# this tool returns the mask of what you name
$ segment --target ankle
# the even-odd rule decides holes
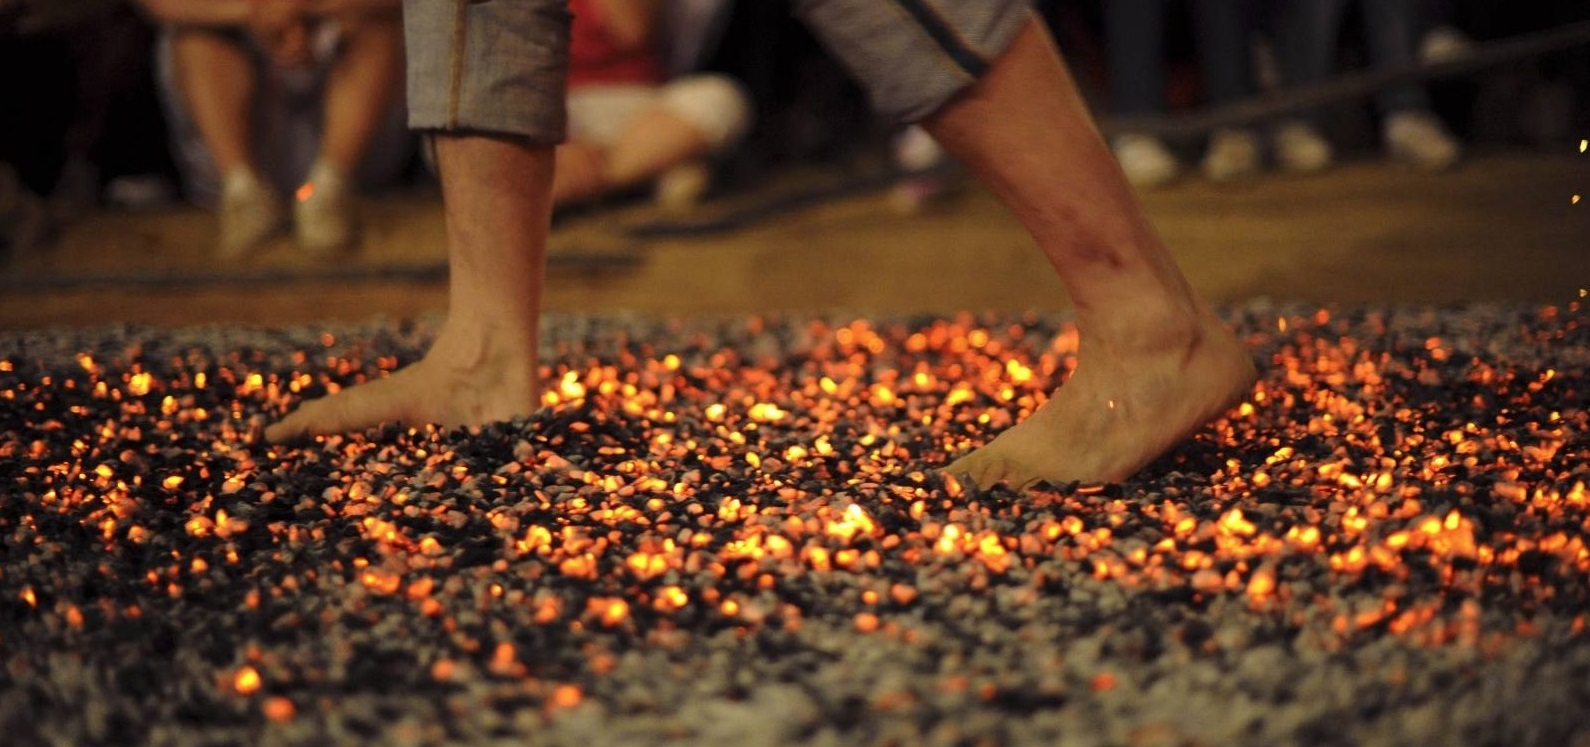
[[[1106,314],[1079,312],[1077,324],[1083,344],[1106,355],[1136,355],[1189,349],[1197,345],[1207,325],[1204,312],[1198,306],[1151,302],[1133,305],[1130,309],[1111,309]]]
[[[456,373],[466,375],[474,373],[528,370],[533,372],[537,363],[537,335],[532,331],[496,322],[468,323],[451,318],[427,354],[426,359],[434,359]]]

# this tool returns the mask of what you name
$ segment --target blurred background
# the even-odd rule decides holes
[[[1590,66],[1590,5],[1580,0],[1052,0],[1038,4],[1111,145],[1195,286],[1220,305],[1264,297],[1325,303],[1567,302],[1590,283]],[[439,191],[421,143],[402,129],[400,18],[390,0],[0,0],[0,328],[107,324],[295,323],[420,315],[444,308],[446,263]],[[1063,290],[1020,227],[921,132],[876,119],[860,92],[779,0],[584,1],[575,34],[570,143],[562,149],[546,308],[561,311],[721,314],[828,311],[887,314],[1064,308]],[[616,20],[633,11],[640,33]]]

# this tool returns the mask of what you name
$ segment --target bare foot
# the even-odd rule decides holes
[[[999,435],[993,442],[953,462],[944,470],[952,475],[968,477],[982,489],[1003,481],[1018,489],[1037,483],[1122,481],[1247,396],[1257,376],[1250,355],[1221,321],[1206,313],[1189,333],[1146,344],[1091,344],[1084,334],[1085,358],[1068,381],[1029,418]]]
[[[388,421],[412,425],[437,424],[445,427],[472,426],[533,414],[540,402],[534,357],[500,350],[490,351],[486,345],[467,345],[444,331],[424,358],[386,378],[368,382],[333,395],[304,403],[295,411],[265,430],[266,441],[280,444],[316,435],[359,431]]]

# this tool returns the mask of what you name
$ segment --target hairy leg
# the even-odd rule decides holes
[[[172,51],[176,80],[185,104],[220,176],[242,169],[253,169],[252,138],[252,105],[259,82],[247,53],[235,39],[212,30],[195,27],[179,27],[173,32]]]
[[[423,359],[391,375],[306,404],[265,431],[266,440],[279,443],[311,435],[359,430],[384,422],[437,423],[447,426],[474,425],[528,415],[539,406],[537,347],[539,307],[544,279],[544,257],[551,210],[552,148],[500,137],[438,135],[436,149],[446,212],[450,270],[448,316],[440,335]]]
[[[1232,334],[1198,298],[1175,263],[1099,135],[1078,92],[1045,31],[1032,20],[979,81],[923,122],[928,131],[994,190],[1029,231],[1060,276],[1076,308],[1081,342],[1077,372],[1041,409],[988,445],[948,466],[949,472],[969,476],[979,484],[1119,480],[1128,476],[1246,396],[1255,376],[1250,358]]]

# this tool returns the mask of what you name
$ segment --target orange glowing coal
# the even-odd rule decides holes
[[[235,691],[241,695],[251,695],[259,691],[262,685],[262,679],[260,674],[253,666],[245,665],[235,672],[232,683]]]

